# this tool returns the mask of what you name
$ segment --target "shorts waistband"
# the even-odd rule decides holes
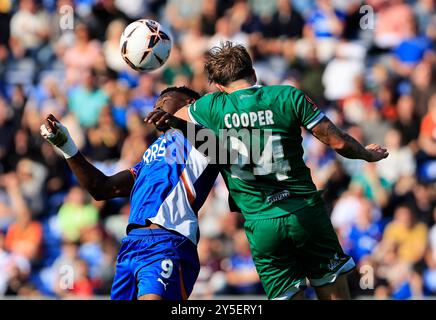
[[[184,237],[184,236],[174,231],[169,230],[161,228],[162,229],[150,229],[140,228],[137,228],[130,230],[127,236],[159,236],[170,235],[178,237]]]

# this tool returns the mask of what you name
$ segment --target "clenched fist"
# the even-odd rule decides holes
[[[66,159],[74,156],[78,151],[78,149],[70,135],[67,128],[61,123],[51,114],[49,114],[44,121],[40,128],[40,132],[44,139],[59,149]]]

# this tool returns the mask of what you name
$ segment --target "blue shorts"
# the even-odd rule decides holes
[[[164,229],[134,229],[123,239],[120,251],[117,258],[116,270],[111,292],[111,300],[134,300],[145,294],[156,294],[167,300],[186,300],[191,293],[195,282],[198,276],[200,266],[198,256],[197,247],[187,238]]]

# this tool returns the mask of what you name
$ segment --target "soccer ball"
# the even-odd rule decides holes
[[[120,41],[121,54],[123,58],[130,67],[137,71],[150,71],[155,70],[163,65],[169,57],[172,46],[172,41],[169,34],[161,24],[153,20],[147,19],[141,19],[131,23],[126,27],[121,36]]]

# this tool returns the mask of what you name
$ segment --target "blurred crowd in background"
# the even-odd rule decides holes
[[[40,136],[39,128],[45,115],[51,112],[68,127],[80,150],[107,176],[133,166],[157,135],[153,127],[144,124],[142,119],[152,108],[161,90],[169,86],[188,86],[202,94],[212,91],[203,70],[204,51],[224,40],[236,41],[250,49],[260,84],[288,84],[304,90],[332,120],[363,144],[377,143],[388,147],[390,156],[377,164],[342,158],[316,140],[308,132],[304,133],[305,158],[317,186],[323,190],[328,210],[343,247],[356,261],[358,268],[350,277],[351,295],[398,299],[418,298],[436,295],[436,63],[434,48],[436,37],[435,0],[406,1],[396,0],[269,0],[0,0],[0,296],[53,297],[92,297],[109,295],[119,243],[125,233],[129,211],[128,198],[97,203],[78,184],[65,162]],[[219,178],[199,216],[201,233],[199,251],[202,268],[192,298],[211,298],[217,295],[264,295],[252,261],[240,214],[229,212],[226,187]],[[127,23],[143,17],[155,19],[170,28],[175,43],[166,66],[155,72],[140,74],[129,69],[120,56],[119,38]],[[313,297],[310,287],[306,295]]]

